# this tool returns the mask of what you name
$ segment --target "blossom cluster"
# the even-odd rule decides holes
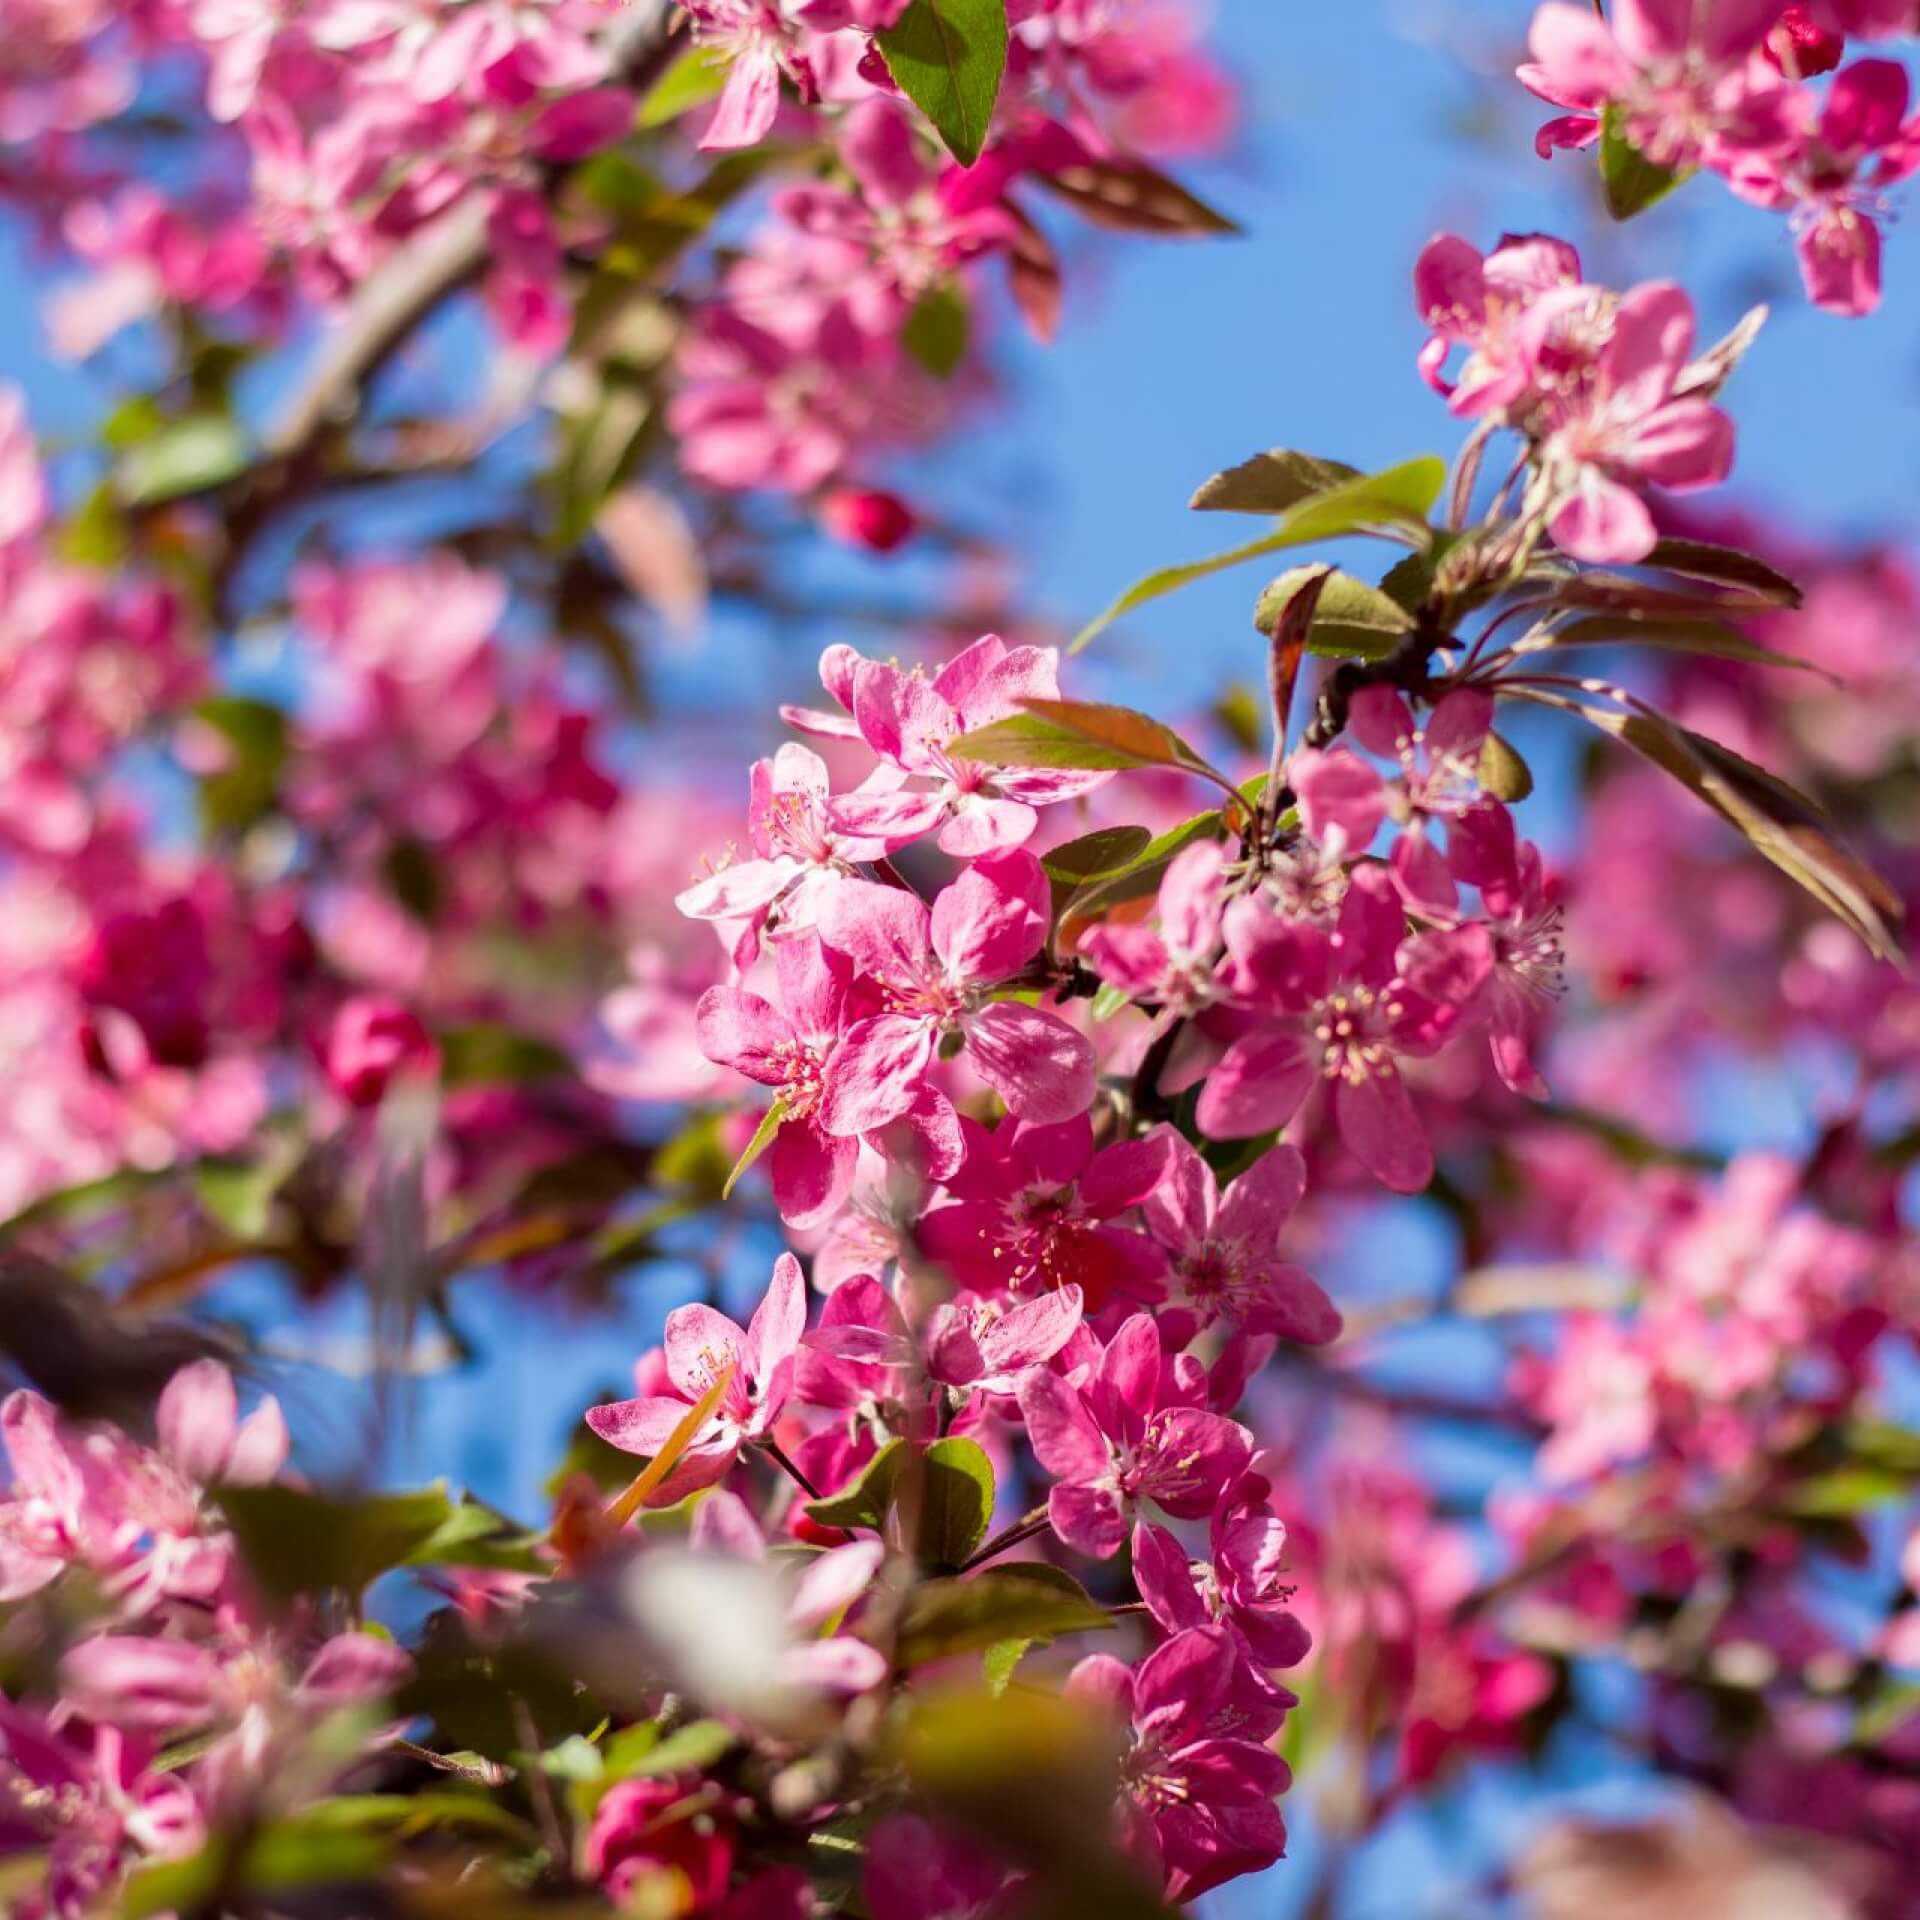
[[[1539,97],[1566,111],[1540,128],[1536,144],[1541,155],[1600,142],[1605,127],[1646,164],[1676,177],[1703,168],[1719,174],[1739,198],[1788,217],[1809,298],[1826,310],[1855,316],[1873,311],[1881,295],[1881,230],[1886,191],[1920,166],[1920,117],[1910,114],[1910,76],[1897,60],[1874,56],[1847,61],[1847,40],[1912,35],[1919,24],[1906,6],[1831,0],[1779,7],[1770,0],[1618,1],[1607,18],[1568,0],[1549,0],[1535,13],[1520,81]]]

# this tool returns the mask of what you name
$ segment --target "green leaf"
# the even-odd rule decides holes
[[[1741,550],[1696,540],[1662,537],[1640,565],[1741,590],[1772,605],[1797,609],[1802,600],[1801,590],[1790,578],[1755,556]]]
[[[1256,604],[1254,626],[1259,631],[1272,636],[1294,597],[1313,579],[1326,576],[1307,632],[1307,650],[1317,655],[1379,659],[1389,655],[1413,628],[1413,618],[1395,598],[1348,573],[1319,566],[1289,568],[1265,589]]]
[[[107,572],[125,565],[130,548],[128,526],[120,502],[111,484],[104,482],[88,491],[71,514],[60,524],[55,535],[55,550],[59,558],[71,565]]]
[[[1048,1640],[1069,1633],[1107,1629],[1114,1624],[1108,1613],[1068,1579],[1064,1586],[1009,1569],[993,1569],[964,1578],[928,1581],[914,1592],[903,1615],[897,1649],[898,1660],[909,1669],[964,1652],[980,1651],[1008,1639]]]
[[[1484,739],[1478,762],[1477,778],[1481,789],[1493,798],[1512,804],[1526,799],[1533,792],[1534,780],[1527,762],[1512,745],[1499,734],[1490,730]]]
[[[1578,702],[1548,690],[1513,685],[1507,693],[1571,713],[1630,746],[1685,785],[1740,832],[1753,848],[1840,919],[1876,956],[1901,963],[1902,899],[1884,880],[1838,841],[1824,812],[1793,787],[1724,746],[1652,712],[1618,712]]]
[[[1277,449],[1256,455],[1210,478],[1197,489],[1189,503],[1191,510],[1226,511],[1266,515],[1283,513],[1307,499],[1362,477],[1359,470],[1347,464],[1286,449]]]
[[[495,1023],[479,1022],[440,1031],[436,1037],[442,1056],[442,1083],[450,1088],[480,1085],[518,1084],[568,1076],[573,1066],[566,1052],[544,1039]]]
[[[1227,783],[1195,750],[1159,721],[1130,708],[1081,701],[1030,698],[1020,701],[1023,711],[968,733],[947,744],[951,756],[997,766],[1084,769],[1121,769],[1163,766],[1202,774]]]
[[[1616,220],[1627,220],[1657,202],[1687,177],[1686,172],[1657,165],[1634,147],[1624,132],[1622,114],[1617,106],[1610,104],[1603,109],[1599,157],[1600,172],[1607,211]]]
[[[169,423],[128,449],[118,468],[116,485],[127,504],[144,508],[221,486],[245,471],[251,456],[246,436],[235,420],[220,414],[196,414]]]
[[[920,366],[937,379],[948,380],[965,358],[970,336],[970,309],[963,289],[948,281],[923,293],[908,313],[901,332],[901,344]]]
[[[101,424],[99,435],[102,446],[116,452],[125,452],[151,439],[168,427],[167,415],[154,397],[146,394],[135,394],[129,396],[112,409]]]
[[[820,1525],[844,1529],[866,1528],[878,1531],[882,1527],[892,1500],[895,1480],[905,1456],[906,1442],[895,1438],[882,1446],[851,1487],[806,1504],[806,1514]]]
[[[1426,531],[1426,517],[1446,481],[1446,463],[1437,456],[1425,456],[1375,474],[1359,476],[1305,497],[1282,516],[1274,533],[1220,554],[1151,572],[1125,591],[1075,638],[1070,651],[1078,652],[1118,617],[1200,579],[1267,554],[1322,540],[1381,529]]]
[[[276,1195],[303,1156],[299,1142],[285,1133],[269,1137],[258,1157],[248,1160],[225,1156],[207,1156],[193,1163],[192,1177],[195,1194],[203,1210],[235,1238],[250,1244],[264,1240],[270,1227]]]
[[[193,709],[194,718],[223,737],[225,763],[199,780],[198,799],[201,822],[210,834],[241,833],[274,809],[279,781],[288,753],[289,734],[287,718],[281,709],[260,700],[222,694],[201,700]]]
[[[732,63],[725,53],[715,48],[695,46],[682,51],[640,101],[635,130],[644,131],[658,128],[718,96],[723,89]]]
[[[1849,1515],[1904,1499],[1913,1491],[1913,1476],[1886,1468],[1861,1464],[1818,1475],[1790,1489],[1785,1503],[1790,1511],[1803,1516],[1821,1518]]]
[[[775,1099],[763,1117],[750,1141],[734,1164],[723,1186],[721,1200],[729,1199],[738,1181],[772,1145],[786,1116],[787,1096],[783,1093]]]
[[[1034,183],[1064,201],[1092,225],[1109,230],[1167,237],[1233,235],[1243,229],[1175,180],[1140,161],[1091,159],[1056,171],[1035,174]]]
[[[1201,813],[1153,838],[1133,862],[1108,878],[1088,882],[1073,898],[1069,906],[1075,919],[1091,917],[1119,905],[1156,893],[1166,869],[1184,848],[1203,838],[1219,838],[1226,829],[1222,814],[1217,809]]]
[[[1154,836],[1142,826],[1117,826],[1097,830],[1057,847],[1040,857],[1051,886],[1053,915],[1057,922],[1078,891],[1121,876],[1137,861]]]
[[[1827,671],[1811,662],[1757,644],[1736,629],[1712,620],[1654,617],[1625,611],[1585,616],[1554,632],[1550,644],[1556,649],[1586,646],[1627,645],[1706,655],[1756,665],[1804,671],[1832,680]]]
[[[936,1440],[925,1452],[919,1490],[920,1502],[915,1540],[918,1559],[930,1568],[957,1568],[981,1545],[990,1522],[997,1493],[992,1463],[977,1443],[961,1436]]]
[[[984,1651],[982,1658],[983,1675],[988,1692],[996,1699],[1004,1694],[1011,1683],[1020,1661],[1033,1643],[1027,1638],[1014,1638],[994,1643]]]
[[[949,150],[965,167],[974,165],[983,148],[1006,65],[1009,35],[1005,0],[912,0],[895,24],[875,37],[893,79],[930,121]]]
[[[723,1722],[699,1719],[678,1728],[649,1744],[644,1751],[623,1752],[617,1760],[611,1746],[607,1756],[607,1770],[609,1779],[638,1778],[687,1771],[705,1771],[714,1765],[736,1744],[737,1736]]]
[[[537,1573],[551,1570],[551,1562],[538,1551],[540,1536],[523,1530],[497,1512],[476,1500],[464,1499],[447,1514],[446,1519],[399,1564],[408,1567],[452,1566],[492,1570]]]
[[[251,1572],[268,1595],[284,1600],[317,1593],[340,1592],[356,1596],[381,1575],[408,1564],[446,1529],[457,1510],[445,1487],[358,1496],[340,1496],[284,1485],[223,1487],[217,1494]]]

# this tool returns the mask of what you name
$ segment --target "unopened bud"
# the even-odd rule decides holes
[[[821,501],[820,521],[833,536],[847,544],[884,554],[893,552],[913,534],[918,524],[910,508],[897,495],[881,490],[846,487],[833,490]]]

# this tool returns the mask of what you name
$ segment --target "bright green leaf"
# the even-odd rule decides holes
[[[730,1198],[737,1183],[772,1145],[786,1116],[787,1098],[783,1093],[775,1099],[763,1117],[750,1141],[734,1164],[723,1186],[721,1197],[723,1201]]]
[[[893,1496],[895,1478],[901,1468],[907,1443],[894,1438],[881,1447],[852,1486],[828,1497],[807,1502],[806,1514],[820,1525],[844,1529],[865,1528],[877,1530],[882,1526]]]
[[[1615,220],[1627,220],[1657,202],[1688,176],[1684,172],[1655,164],[1634,146],[1625,134],[1619,107],[1609,104],[1603,111],[1599,158],[1600,170],[1607,210]]]
[[[1193,510],[1238,512],[1263,515],[1281,514],[1308,499],[1360,478],[1360,470],[1347,464],[1286,449],[1275,449],[1255,456],[1211,477],[1196,490],[1189,503]]]
[[[248,442],[239,424],[224,415],[198,414],[174,421],[129,448],[119,467],[116,483],[122,498],[132,506],[151,506],[223,485],[244,471],[250,458]]]
[[[914,1592],[903,1615],[897,1653],[902,1665],[911,1668],[963,1652],[980,1651],[1007,1639],[1047,1640],[1069,1633],[1107,1629],[1114,1624],[1107,1612],[1068,1580],[1066,1587],[1010,1569],[993,1569],[964,1578],[928,1581]]]
[[[1437,456],[1425,456],[1376,473],[1345,481],[1301,499],[1280,518],[1276,530],[1263,538],[1200,560],[1159,569],[1132,585],[1074,639],[1071,651],[1078,652],[1117,618],[1200,579],[1270,553],[1341,536],[1385,529],[1426,531],[1426,517],[1445,484],[1446,463]]]
[[[901,331],[901,344],[918,364],[937,379],[949,379],[965,359],[970,336],[970,310],[964,291],[951,281],[929,289],[911,307]]]
[[[1295,595],[1311,580],[1326,574],[1308,631],[1307,650],[1317,655],[1377,659],[1390,655],[1412,628],[1413,621],[1407,610],[1385,592],[1347,573],[1318,566],[1290,568],[1267,587],[1256,604],[1254,627],[1271,636]]]
[[[937,1568],[958,1568],[985,1539],[997,1492],[992,1463],[977,1443],[964,1437],[948,1437],[936,1441],[926,1449],[918,1482],[919,1512],[915,1536],[917,1556],[924,1565]]]
[[[930,121],[951,153],[965,166],[973,166],[983,149],[1006,64],[1009,34],[1005,0],[912,0],[895,24],[875,37],[894,81]]]
[[[643,131],[655,129],[716,98],[724,88],[732,62],[722,50],[693,45],[681,53],[642,98],[636,119],[636,129]]]
[[[1194,749],[1161,722],[1129,708],[1082,701],[1030,698],[1021,700],[1022,712],[968,733],[947,744],[950,756],[998,766],[1092,769],[1119,769],[1163,766],[1202,774],[1226,782]]]

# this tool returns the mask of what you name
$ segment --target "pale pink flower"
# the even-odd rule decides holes
[[[1081,937],[1080,950],[1101,978],[1136,1002],[1153,1004],[1179,1014],[1195,1012],[1217,998],[1217,966],[1221,949],[1227,852],[1219,842],[1204,839],[1178,853],[1161,878],[1155,923],[1102,921]]]
[[[775,1263],[770,1287],[744,1331],[726,1315],[700,1302],[677,1307],[668,1316],[665,1329],[665,1365],[671,1392],[588,1408],[586,1420],[595,1433],[621,1451],[652,1457],[660,1452],[684,1419],[731,1362],[734,1372],[724,1393],[652,1500],[664,1505],[723,1478],[744,1448],[769,1436],[792,1390],[795,1360],[806,1323],[805,1285],[797,1259],[783,1253]]]
[[[1018,712],[1023,699],[1058,697],[1058,650],[1007,646],[990,634],[959,653],[931,677],[884,662],[861,660],[852,674],[852,712],[861,737],[881,758],[923,785],[888,795],[837,797],[831,815],[848,832],[883,839],[893,848],[937,831],[936,843],[945,853],[967,859],[1023,845],[1037,826],[1036,808],[1084,795],[1112,777],[1107,773],[1072,770],[999,768],[949,755],[956,738]]]
[[[1517,402],[1531,380],[1532,368],[1520,342],[1518,322],[1534,300],[1551,291],[1580,284],[1580,256],[1569,244],[1543,234],[1508,235],[1486,256],[1457,235],[1438,235],[1421,252],[1414,273],[1415,303],[1431,334],[1417,361],[1423,378],[1446,398],[1453,413],[1467,418],[1497,412]],[[1448,384],[1441,370],[1455,345],[1468,349],[1458,381]]]

